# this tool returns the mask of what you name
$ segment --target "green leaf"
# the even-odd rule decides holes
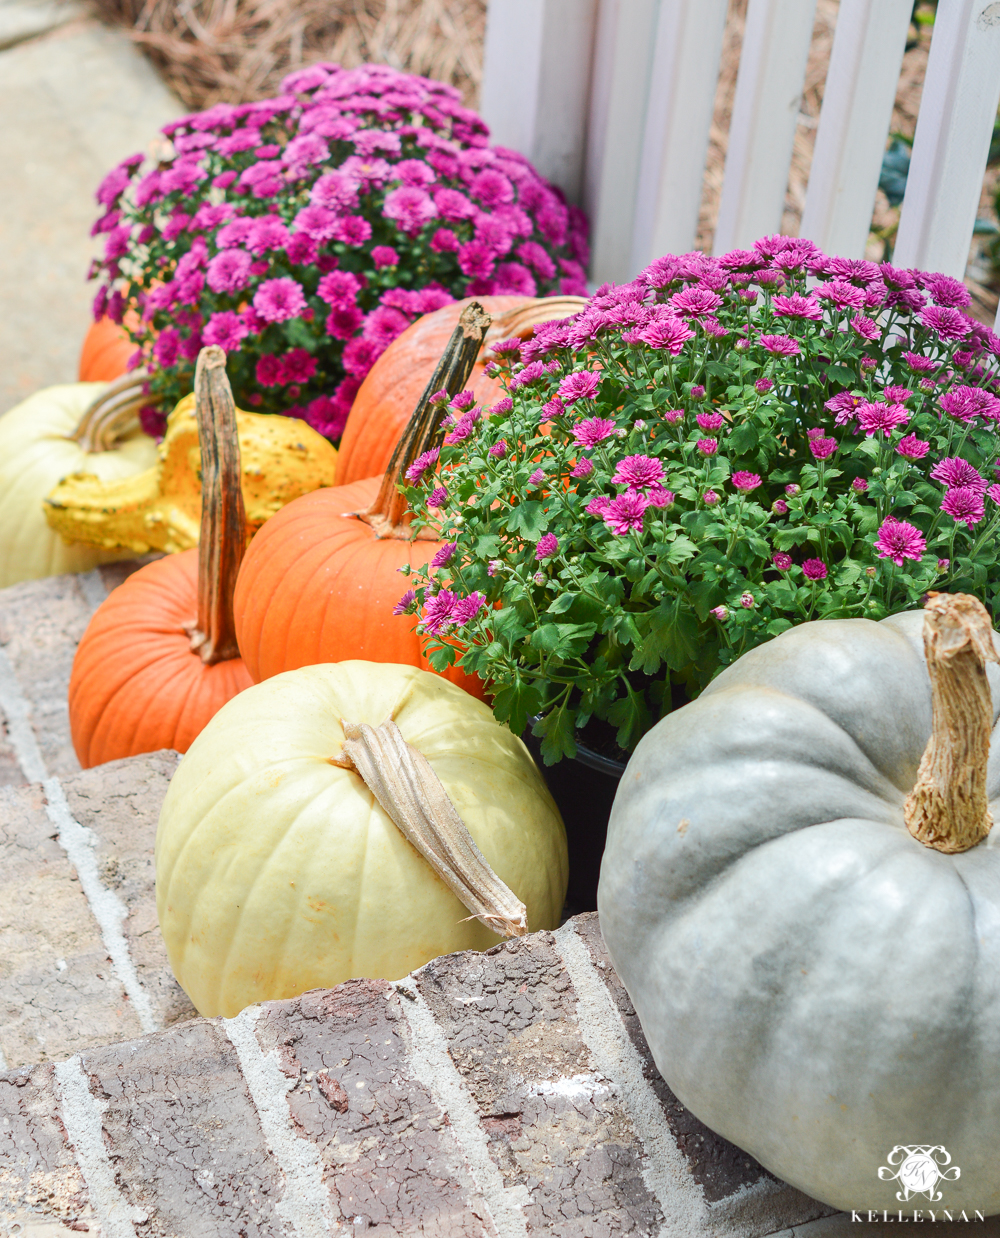
[[[726,443],[727,450],[736,455],[746,455],[756,447],[758,442],[757,430],[751,422],[745,422],[738,426],[727,436]]]
[[[627,751],[631,750],[643,733],[648,723],[648,714],[641,699],[637,697],[626,682],[628,695],[616,701],[608,711],[608,721],[618,727],[616,739],[619,747]]]
[[[856,375],[853,370],[840,365],[832,365],[827,368],[827,378],[831,381],[848,386],[852,384],[856,381]]]
[[[533,727],[533,734],[542,738],[541,753],[545,765],[549,766],[556,763],[564,757],[571,758],[576,756],[577,748],[575,738],[575,713],[561,705],[547,714]]]
[[[597,630],[597,625],[592,623],[584,624],[568,624],[548,623],[536,628],[530,639],[531,647],[561,658],[571,657],[584,651]]]
[[[503,687],[494,695],[492,703],[494,715],[499,722],[507,722],[511,731],[516,735],[521,735],[527,724],[528,717],[538,713],[542,706],[542,688],[535,684],[527,684],[519,678],[514,684]]]
[[[567,591],[558,595],[547,608],[546,613],[555,615],[562,614],[570,610],[580,595],[577,592]]]
[[[678,534],[667,550],[666,558],[668,563],[673,566],[678,566],[686,562],[697,554],[697,548],[692,540],[684,534]]]
[[[306,322],[300,318],[295,318],[288,321],[284,327],[284,333],[287,339],[293,346],[303,348],[313,354],[320,348],[320,341]]]
[[[527,500],[514,507],[507,518],[506,527],[511,533],[519,533],[526,541],[536,541],[544,534],[547,524],[547,516],[541,502],[533,500]]]

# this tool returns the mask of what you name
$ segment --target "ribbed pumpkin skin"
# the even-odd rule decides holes
[[[98,565],[131,556],[131,551],[65,542],[46,522],[42,499],[66,476],[83,470],[109,482],[131,477],[156,464],[156,441],[135,428],[110,451],[88,453],[69,437],[91,402],[105,390],[104,384],[63,384],[42,390],[0,416],[0,588],[24,581],[58,574],[89,571]]]
[[[533,298],[514,296],[465,298],[418,319],[381,354],[366,377],[353,403],[340,444],[336,476],[338,486],[382,474],[388,465],[392,451],[438,363],[464,308],[475,300],[493,316],[532,302]],[[479,402],[493,402],[504,394],[499,381],[486,376],[483,371],[484,358],[479,357],[468,385]]]
[[[160,928],[175,975],[203,1016],[232,1016],[252,1002],[286,998],[355,977],[399,978],[441,953],[497,946],[499,939],[467,910],[392,822],[358,774],[330,763],[343,747],[342,719],[377,726],[391,714],[405,739],[426,757],[489,865],[525,904],[530,931],[556,928],[567,882],[567,838],[558,811],[523,743],[493,719],[490,709],[440,679],[409,667],[347,662],[304,668],[252,687],[225,706],[200,735],[171,781],[160,815],[156,839],[156,894]]]
[[[303,666],[354,659],[408,665],[431,670],[415,629],[416,617],[392,615],[392,609],[408,586],[398,569],[403,564],[424,565],[441,545],[440,541],[379,539],[365,522],[343,516],[367,508],[377,493],[380,477],[348,485],[322,489],[298,498],[266,522],[247,547],[234,594],[234,614],[237,637],[244,662],[255,683]],[[480,680],[452,667],[445,677],[481,699],[483,692]]]
[[[90,325],[83,344],[79,364],[79,381],[84,382],[110,382],[126,373],[128,360],[136,352],[136,346],[129,338],[123,327],[116,324],[105,316]]]
[[[222,705],[253,682],[241,658],[206,666],[191,646],[183,625],[197,615],[198,550],[193,549],[147,564],[113,591],[92,617],[76,652],[69,685],[69,711],[72,742],[81,765],[86,768],[128,756],[169,748],[183,753]]]

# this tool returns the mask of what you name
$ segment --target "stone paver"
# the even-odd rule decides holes
[[[55,18],[56,5],[5,4],[0,10],[0,46],[5,27],[16,45],[0,51],[0,166],[3,170],[0,212],[0,414],[40,388],[76,379],[79,352],[88,326],[95,288],[84,280],[97,244],[88,234],[96,215],[93,193],[106,172],[121,159],[151,145],[160,127],[182,111],[153,69],[122,32],[110,30],[93,21],[73,21],[43,36],[19,42],[19,35],[45,29]],[[73,18],[74,10],[67,8],[63,16]]]

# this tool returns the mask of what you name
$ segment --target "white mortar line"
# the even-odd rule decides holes
[[[8,736],[24,775],[31,782],[40,782],[45,790],[47,815],[58,831],[57,840],[77,872],[81,887],[100,929],[102,938],[116,974],[131,1002],[143,1032],[147,1034],[160,1030],[150,999],[137,974],[122,927],[129,910],[116,894],[104,886],[99,877],[94,847],[95,837],[93,832],[79,824],[72,815],[59,780],[49,776],[30,721],[30,705],[21,690],[6,652],[0,646],[0,707],[8,721]]]
[[[643,1074],[643,1061],[627,1033],[619,1012],[586,947],[570,921],[555,932],[555,938],[578,998],[580,1033],[602,1074],[616,1085],[625,1110],[644,1147],[643,1178],[660,1205],[665,1220],[660,1234],[678,1238],[705,1234],[709,1217],[703,1193],[691,1175],[689,1164],[679,1148],[653,1088]]]
[[[58,1086],[61,1116],[69,1141],[75,1149],[77,1161],[87,1185],[90,1203],[98,1217],[102,1238],[136,1238],[132,1218],[146,1220],[146,1213],[132,1208],[119,1190],[104,1140],[100,1106],[91,1092],[78,1055],[55,1065],[54,1072]]]
[[[497,1165],[490,1155],[488,1142],[473,1100],[448,1051],[446,1037],[410,978],[394,985],[405,997],[400,1004],[412,1034],[412,1063],[415,1077],[429,1088],[434,1098],[447,1115],[459,1146],[469,1165],[473,1180],[488,1209],[499,1238],[526,1238],[527,1226],[523,1208],[532,1201],[524,1185],[507,1186]]]
[[[106,599],[108,595],[108,591],[98,568],[94,568],[90,572],[78,574],[76,578],[85,599],[92,610],[96,610]]]
[[[276,1203],[276,1211],[296,1238],[327,1238],[339,1228],[333,1218],[329,1193],[323,1179],[323,1162],[314,1143],[294,1132],[286,1096],[295,1083],[281,1073],[274,1051],[263,1054],[254,1031],[261,1007],[252,1005],[232,1019],[222,1019],[224,1030],[235,1048],[245,1081],[257,1111],[266,1143],[286,1179],[282,1199]]]

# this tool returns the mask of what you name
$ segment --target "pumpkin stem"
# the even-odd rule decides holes
[[[111,450],[119,439],[137,426],[139,409],[145,405],[159,402],[163,397],[148,394],[144,389],[150,373],[143,367],[129,372],[113,382],[88,406],[74,430],[66,437],[77,442],[87,453],[97,453]]]
[[[463,310],[458,323],[393,453],[377,494],[370,507],[356,515],[374,529],[379,538],[392,537],[407,540],[412,536],[409,528],[411,517],[405,498],[399,491],[399,483],[419,455],[439,444],[444,408],[431,405],[431,397],[443,389],[452,397],[462,391],[472,372],[492,319],[478,302],[473,302]]]
[[[378,727],[341,720],[345,738],[341,755],[329,759],[336,766],[356,771],[393,822],[470,912],[493,932],[508,937],[527,934],[526,907],[489,866],[425,756],[405,740],[395,723],[389,720]]]
[[[987,802],[986,775],[993,719],[992,696],[986,673],[986,662],[1000,662],[994,647],[992,625],[985,607],[971,595],[930,593],[925,606],[923,636],[926,661],[931,680],[933,717],[932,735],[923,754],[916,782],[903,808],[906,825],[913,836],[926,845],[946,853],[962,852],[975,846],[989,834],[993,824]]]
[[[247,539],[246,517],[241,486],[241,462],[234,400],[226,372],[226,353],[218,346],[201,348],[196,366],[195,393],[201,460],[201,522],[198,552],[198,617],[190,632],[192,650],[198,650],[205,665],[239,657],[233,610],[233,594]]]

